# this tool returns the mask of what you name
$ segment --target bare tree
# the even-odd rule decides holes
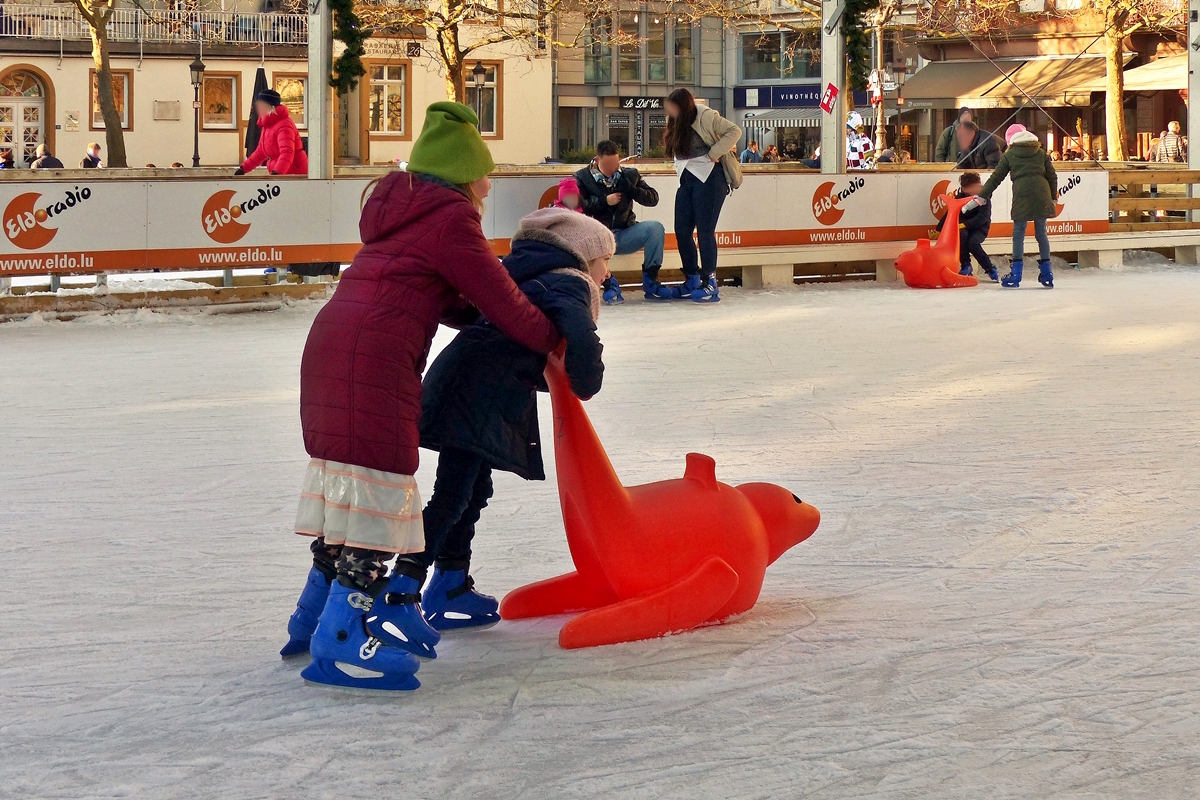
[[[109,56],[107,25],[116,7],[116,0],[69,0],[88,25],[92,41],[92,54],[95,67],[96,92],[105,126],[107,152],[106,163],[111,167],[127,167],[127,159],[123,134],[121,115],[116,106]],[[89,115],[91,98],[89,97]]]
[[[1127,137],[1124,113],[1124,73],[1126,42],[1132,34],[1142,31],[1171,32],[1181,30],[1185,24],[1187,5],[1184,0],[1083,0],[1077,9],[1060,9],[1054,0],[1046,0],[1041,11],[1022,13],[1020,4],[1011,0],[931,0],[921,15],[920,25],[931,34],[991,40],[1008,36],[1016,27],[1034,22],[1039,18],[1074,18],[1082,26],[1091,25],[1103,40],[1106,65],[1105,117],[1107,155],[1110,160],[1127,160]]]
[[[1170,29],[1185,26],[1186,4],[1177,0],[1092,0],[1094,9],[1103,14],[1106,67],[1106,143],[1108,160],[1123,161],[1127,159],[1127,137],[1124,110],[1124,87],[1125,41],[1131,34],[1144,29]]]
[[[463,102],[466,91],[464,81],[467,62],[483,48],[501,45],[515,46],[532,55],[552,47],[571,49],[583,45],[586,35],[588,43],[614,47],[638,43],[638,37],[621,31],[619,24],[590,29],[587,23],[616,15],[620,9],[618,0],[358,0],[354,10],[364,26],[381,35],[419,28],[429,31],[421,51],[436,64],[445,77],[447,98]],[[819,19],[819,0],[784,0],[785,13],[770,10],[766,0],[670,0],[655,6],[656,12],[693,21],[706,18],[719,19],[729,26],[768,25],[782,29],[810,27]],[[582,23],[564,37],[564,19]]]

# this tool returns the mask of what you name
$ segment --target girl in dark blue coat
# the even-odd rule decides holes
[[[394,600],[412,602],[431,565],[436,569],[421,601],[427,621],[437,630],[490,625],[499,619],[497,600],[475,592],[468,572],[475,526],[492,493],[491,470],[510,471],[528,480],[544,480],[535,391],[545,388],[543,376],[547,357],[518,345],[486,322],[462,331],[431,365],[422,384],[421,446],[440,452],[433,495],[424,510],[425,552],[399,556],[389,591],[409,595]],[[567,209],[547,208],[526,216],[512,242],[512,253],[502,261],[521,290],[555,324],[566,343],[565,367],[575,394],[585,400],[599,392],[603,377],[602,346],[595,330],[601,301],[600,285],[608,274],[607,262],[617,247],[612,232],[600,222]]]

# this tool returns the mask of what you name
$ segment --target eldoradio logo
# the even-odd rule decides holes
[[[1081,176],[1077,174],[1071,176],[1064,185],[1063,183],[1059,188],[1055,204],[1055,217],[1061,216],[1066,204],[1058,201],[1063,199],[1063,196],[1073,189],[1079,186],[1081,182]]]
[[[203,206],[201,214],[201,223],[206,234],[215,241],[222,244],[231,244],[241,240],[250,229],[252,223],[246,219],[247,215],[280,195],[282,188],[278,185],[267,184],[246,200],[237,203],[235,198],[236,192],[232,190],[221,190],[210,196]]]
[[[67,189],[64,197],[40,206],[41,193],[32,192],[21,194],[12,199],[3,211],[2,223],[5,235],[15,246],[27,250],[36,250],[49,244],[58,233],[58,219],[91,198],[90,187]]]
[[[832,182],[822,183],[815,192],[813,198],[813,213],[819,223],[826,226],[836,225],[843,217],[846,209],[840,204],[857,191],[865,186],[865,180],[860,177],[851,177],[847,183],[845,188],[839,191],[835,191],[836,185]]]
[[[944,196],[950,193],[950,180],[942,180],[936,184],[931,192],[929,200],[929,205],[931,213],[939,220],[943,218],[948,211]]]

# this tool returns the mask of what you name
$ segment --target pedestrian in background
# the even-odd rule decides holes
[[[64,169],[63,163],[51,154],[46,144],[42,143],[37,146],[36,151],[37,159],[29,165],[31,169]]]
[[[98,142],[88,142],[84,158],[80,162],[80,168],[104,168],[104,164],[100,157],[101,147]]]
[[[1187,152],[1181,132],[1181,127],[1179,121],[1171,121],[1168,126],[1168,130],[1161,135],[1155,160],[1160,163],[1183,163],[1187,161]]]

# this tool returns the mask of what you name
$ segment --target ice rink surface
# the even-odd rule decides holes
[[[822,528],[769,569],[759,606],[735,623],[660,640],[566,653],[556,646],[559,617],[447,638],[414,695],[355,697],[308,688],[276,654],[309,563],[306,540],[289,533],[305,462],[298,417],[298,363],[315,305],[224,317],[153,313],[0,326],[0,530],[5,570],[0,610],[0,798],[51,798],[1197,798],[1200,783],[1200,271],[1161,269],[1060,274],[1057,289],[918,291],[861,284],[760,293],[727,290],[719,307],[633,303],[603,311],[606,388],[587,408],[626,484],[680,476],[689,449],[715,456],[720,480],[781,482],[823,511]],[[478,587],[496,594],[570,569],[554,485],[502,476],[476,541]],[[428,492],[434,459],[425,453],[419,480]]]

